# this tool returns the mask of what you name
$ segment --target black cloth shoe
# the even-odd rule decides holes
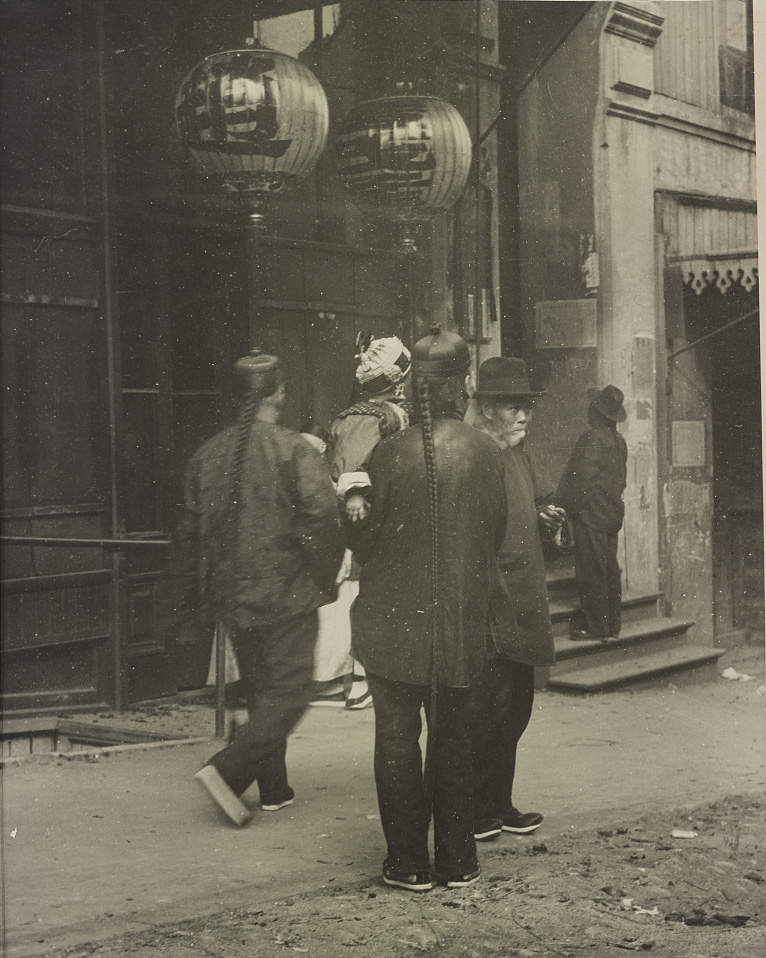
[[[487,819],[476,822],[474,826],[474,839],[477,841],[489,841],[495,839],[502,833],[503,827],[503,821],[500,819]]]
[[[415,892],[426,892],[431,890],[435,886],[428,872],[414,873],[404,873],[394,870],[386,861],[383,866],[383,881],[387,885]]]
[[[503,818],[502,826],[502,830],[516,834],[527,834],[533,832],[539,827],[543,820],[543,815],[536,812],[523,813],[513,807],[512,811]]]
[[[437,876],[437,880],[448,888],[460,888],[467,887],[476,883],[481,878],[481,870],[478,866],[475,870],[465,874],[445,876]]]

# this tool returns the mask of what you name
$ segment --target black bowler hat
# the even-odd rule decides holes
[[[412,348],[412,376],[422,379],[441,379],[467,374],[471,364],[471,355],[466,341],[458,334],[448,331],[442,331],[439,324],[434,324],[431,328],[429,335],[422,338]]]
[[[493,357],[484,361],[479,369],[478,382],[475,395],[481,397],[531,398],[544,395],[547,390],[535,390],[531,388],[525,363],[522,359],[515,357]]]
[[[589,389],[587,394],[591,405],[599,412],[607,418],[616,422],[624,422],[628,416],[623,406],[624,394],[618,387],[610,384],[606,386],[600,391],[593,389]]]

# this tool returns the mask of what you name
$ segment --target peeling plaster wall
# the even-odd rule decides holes
[[[696,621],[695,637],[702,642],[713,642],[713,608],[711,579],[712,533],[711,526],[712,506],[710,483],[681,479],[666,484],[663,492],[668,548],[667,556],[666,599],[671,604],[673,616]]]
[[[628,475],[625,503],[623,574],[632,593],[651,594],[659,590],[659,511],[657,498],[656,323],[654,226],[655,150],[651,95],[652,49],[606,29],[601,33],[599,136],[594,141],[596,230],[601,251],[601,321],[599,351],[600,384],[614,383],[624,392],[627,421],[620,427],[628,446]],[[640,82],[646,84],[645,95],[634,92]]]

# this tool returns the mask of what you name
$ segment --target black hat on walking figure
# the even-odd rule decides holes
[[[587,393],[590,405],[609,420],[616,422],[623,422],[628,418],[623,406],[624,398],[624,393],[617,387],[611,384],[606,386],[601,390],[589,389]]]
[[[515,357],[494,357],[484,361],[479,370],[477,387],[475,393],[476,397],[497,397],[526,399],[540,396],[545,394],[548,390],[536,390],[531,388],[525,363],[522,359]]]
[[[235,374],[243,391],[252,397],[263,398],[272,395],[283,381],[282,363],[278,357],[266,354],[258,347],[254,347],[247,356],[240,358],[234,365]]]

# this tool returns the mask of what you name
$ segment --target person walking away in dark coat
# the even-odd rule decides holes
[[[621,570],[617,560],[618,534],[624,519],[623,492],[626,486],[627,445],[617,430],[617,424],[626,420],[622,391],[614,385],[608,385],[600,391],[589,390],[588,429],[578,440],[559,484],[555,499],[571,519],[575,550],[575,571],[580,596],[581,612],[570,634],[572,640],[605,639],[618,636],[621,628]]]
[[[493,357],[481,364],[470,423],[491,437],[503,451],[508,509],[507,532],[499,554],[499,564],[515,610],[519,640],[507,648],[494,648],[475,690],[475,711],[473,733],[473,763],[475,838],[481,842],[495,838],[504,831],[520,834],[535,832],[544,818],[539,812],[522,812],[514,806],[512,797],[518,742],[530,722],[534,697],[534,668],[553,664],[555,657],[547,596],[544,560],[538,524],[555,528],[563,519],[563,510],[550,503],[550,490],[542,490],[524,445],[532,413],[532,401],[545,391],[531,389],[524,360],[512,357]]]
[[[493,598],[501,590],[496,555],[506,533],[506,502],[501,451],[490,438],[461,422],[467,405],[466,381],[472,359],[464,339],[436,327],[413,347],[413,389],[420,423],[379,442],[368,466],[375,501],[368,519],[349,528],[349,542],[362,565],[359,594],[352,609],[353,652],[366,668],[376,719],[374,769],[381,820],[388,851],[383,867],[384,883],[413,891],[430,891],[435,879],[451,887],[469,886],[480,877],[473,831],[471,768],[471,690],[485,662],[485,628]],[[424,774],[419,741],[423,705],[429,725]],[[432,814],[434,826],[434,872],[430,866],[428,836]]]
[[[263,810],[275,811],[292,803],[294,793],[288,783],[285,758],[287,738],[309,704],[319,607],[334,600],[336,573],[344,550],[334,491],[322,455],[300,435],[277,424],[286,394],[280,360],[255,350],[234,365],[245,395],[237,423],[206,442],[190,460],[185,475],[185,507],[176,538],[172,577],[179,585],[177,614],[194,613],[205,623],[222,622],[235,648],[249,716],[247,724],[238,728],[231,743],[214,755],[195,777],[235,824],[244,825],[252,815],[240,796],[257,780]]]
[[[374,448],[380,440],[409,426],[411,408],[406,399],[405,387],[411,366],[411,354],[398,337],[373,339],[359,335],[355,381],[362,390],[362,398],[341,412],[330,425],[326,452],[332,478],[341,508],[350,522],[362,521],[370,512],[372,494],[367,467]],[[326,608],[320,616],[320,630],[315,659],[314,680],[320,683],[332,682],[350,672],[351,682],[344,706],[350,710],[361,710],[372,704],[363,666],[351,657],[351,636],[348,610],[358,591],[359,566],[348,549],[338,576],[339,597],[336,606]],[[344,627],[339,627],[338,620],[342,614]],[[313,704],[321,704],[321,694]]]

